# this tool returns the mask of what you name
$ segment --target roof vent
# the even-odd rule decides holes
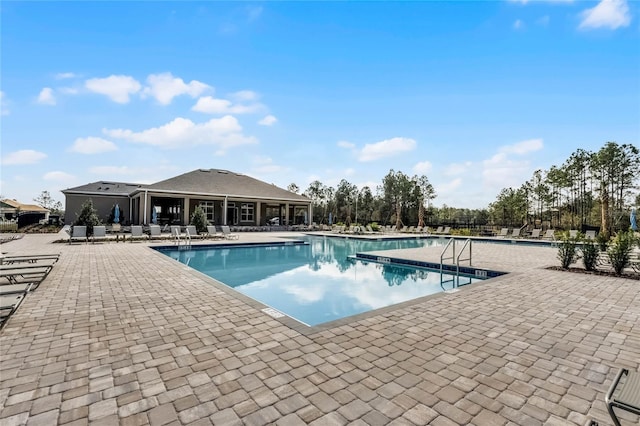
[[[216,172],[223,174],[228,174],[228,171],[224,170],[219,170]]]
[[[199,169],[200,172],[207,172],[207,173],[211,171],[207,169]]]

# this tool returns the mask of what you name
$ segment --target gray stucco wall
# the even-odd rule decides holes
[[[129,219],[129,198],[125,196],[103,196],[91,195],[93,196],[81,195],[67,194],[65,204],[65,224],[69,225],[73,224],[81,210],[82,205],[87,199],[91,198],[95,208],[101,221],[106,224],[114,205],[118,202],[120,209],[120,215],[121,219],[120,223],[128,223]]]

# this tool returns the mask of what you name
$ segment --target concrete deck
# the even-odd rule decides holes
[[[0,334],[0,423],[4,425],[187,425],[261,425],[265,424],[362,425],[585,425],[593,418],[603,425],[612,424],[604,406],[604,395],[619,368],[640,369],[640,281],[546,270],[546,266],[557,265],[556,248],[476,243],[473,247],[473,266],[512,272],[499,278],[466,287],[456,293],[433,296],[314,329],[301,330],[264,314],[257,306],[206,277],[148,248],[148,243],[50,244],[58,235],[29,235],[0,246],[3,253],[61,252],[60,260],[38,290],[30,294]],[[439,248],[401,250],[392,256],[439,261]],[[239,242],[274,240],[285,233],[241,234]],[[622,413],[624,424],[639,424],[640,418]]]

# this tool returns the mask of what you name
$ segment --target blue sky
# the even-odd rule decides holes
[[[535,170],[561,164],[578,148],[597,150],[607,141],[640,145],[640,3],[622,0],[584,1],[528,1],[478,2],[180,2],[3,2],[1,8],[1,158],[0,195],[28,203],[46,189],[59,201],[65,201],[59,190],[100,180],[151,183],[199,168],[225,168],[285,187],[294,181],[303,191],[314,179],[335,187],[341,179],[375,189],[390,169],[429,177],[438,195],[433,204],[475,208],[486,207],[505,186],[519,187]]]

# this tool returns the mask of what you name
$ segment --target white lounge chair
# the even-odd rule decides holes
[[[107,236],[106,235],[106,226],[103,225],[93,226],[93,233],[91,237],[92,244],[93,243],[95,243],[96,239],[101,240],[106,240]]]
[[[161,227],[158,225],[150,225],[149,228],[149,238],[151,239],[158,238],[162,238]]]
[[[130,239],[132,242],[136,239],[145,239],[149,237],[143,233],[143,227],[140,225],[134,225],[132,226],[131,227],[131,232]]]
[[[572,238],[577,238],[578,234],[578,230],[571,229],[570,231],[569,229],[569,237]]]
[[[550,241],[555,241],[555,230],[551,228],[549,230],[548,228],[543,237],[543,239],[552,240]]]
[[[219,239],[224,238],[224,235],[221,233],[219,233],[214,225],[208,225],[207,228],[207,236],[210,238]]]
[[[223,225],[222,224],[221,228],[224,238],[230,240],[239,239],[239,235],[231,233],[229,226]]]
[[[82,241],[87,242],[87,227],[85,226],[78,225],[74,225],[71,230],[71,232],[69,240],[69,244],[70,244],[74,241],[78,240]]]
[[[185,233],[189,235],[192,238],[201,238],[204,236],[203,235],[198,233],[196,228],[195,225],[187,225],[186,228]]]
[[[502,228],[499,234],[496,235],[497,238],[506,238],[508,235],[509,228]]]
[[[585,233],[585,239],[590,240],[595,240],[596,238],[596,234],[595,230],[587,230]]]
[[[540,238],[541,232],[542,230],[538,228],[536,228],[532,230],[530,237],[532,239],[536,239]]]

